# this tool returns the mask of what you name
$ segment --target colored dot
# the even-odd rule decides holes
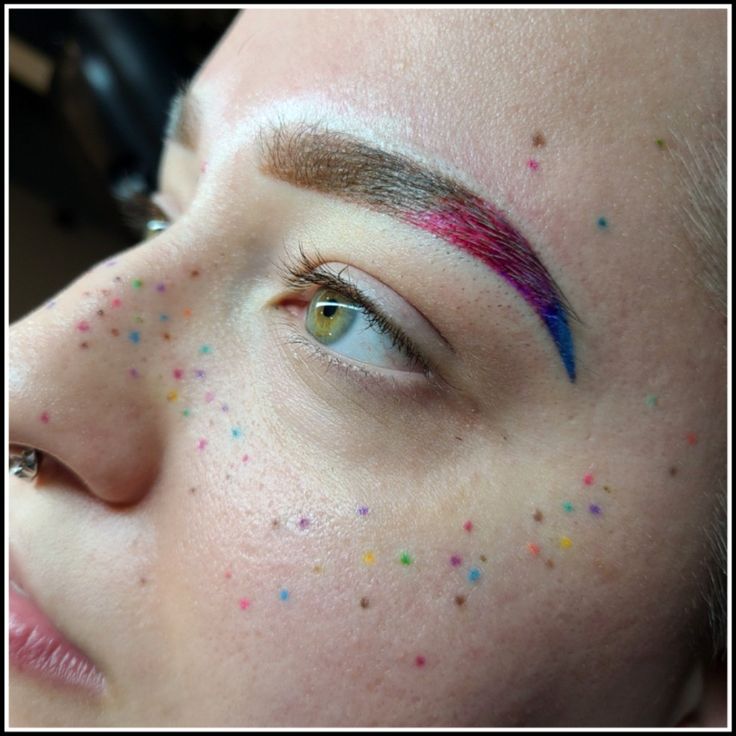
[[[415,663],[417,667],[424,667],[426,663],[426,660],[424,656],[418,655],[415,659]]]
[[[603,488],[605,492],[610,493],[612,492],[612,490],[610,486],[606,485],[604,485]]]
[[[176,380],[180,380],[182,378],[183,374],[183,370],[179,368],[175,369],[173,369],[173,375]]]
[[[592,474],[588,473],[583,478],[583,483],[588,486],[592,485],[594,482],[594,477]]]
[[[539,162],[533,159],[529,159],[527,162],[527,165],[529,169],[534,171],[538,170],[539,166]]]
[[[237,438],[241,437],[242,433],[242,431],[238,428],[233,428],[232,427],[231,432],[233,438]]]
[[[111,330],[111,334],[116,337],[119,336],[119,330],[115,328],[112,328]]]
[[[664,140],[660,138],[659,138],[655,140],[656,145],[661,149],[664,149],[666,145]]]
[[[657,396],[651,394],[646,396],[645,401],[646,405],[650,407],[656,407],[657,405]]]
[[[305,529],[309,527],[310,525],[310,521],[307,517],[303,517],[299,520],[298,524],[300,529]]]
[[[690,446],[693,446],[697,444],[697,436],[696,434],[691,432],[687,434],[686,438],[687,442]]]
[[[189,308],[185,308],[182,313],[185,318],[187,318],[191,317],[192,313],[192,310]]]
[[[160,293],[165,292],[166,288],[164,283],[160,283],[156,285],[156,291]]]
[[[533,519],[538,522],[542,522],[543,518],[543,515],[541,511],[537,509],[535,511],[533,515]]]
[[[285,589],[281,589],[279,593],[279,596],[282,601],[284,601],[288,600],[289,596],[289,592]]]
[[[572,541],[567,537],[562,537],[560,540],[560,547],[564,549],[569,549],[572,545]]]
[[[243,463],[247,463],[249,458],[248,454],[244,454],[246,455],[243,455],[242,460]]]
[[[131,342],[135,343],[136,344],[140,342],[140,335],[139,331],[130,331],[128,336]]]
[[[600,515],[601,513],[601,508],[599,505],[595,504],[591,504],[589,507],[590,514],[591,513],[595,515]]]
[[[456,597],[455,595],[455,601],[456,605],[461,606],[465,604],[466,600],[465,596],[461,595],[457,595]]]
[[[363,563],[367,565],[372,565],[375,561],[375,557],[373,552],[369,551],[363,554],[362,559]]]
[[[169,320],[169,316],[165,314],[160,314],[159,320],[162,321],[167,321]]]
[[[208,391],[208,392],[205,393],[205,400],[208,404],[209,403],[214,399],[214,393]]]
[[[196,369],[195,372],[195,376],[200,379],[205,377],[205,371],[200,369]]]
[[[599,229],[603,230],[607,229],[608,225],[608,221],[605,217],[601,216],[602,217],[599,217],[597,221],[597,225]]]
[[[77,325],[77,329],[82,332],[84,332],[89,331],[90,327],[89,323],[85,321],[80,321]]]
[[[210,354],[211,350],[210,346],[206,345],[204,345],[200,347],[199,352],[201,354]]]
[[[481,575],[481,571],[477,568],[474,567],[469,570],[468,575],[468,580],[471,582],[476,582],[480,579]]]
[[[452,555],[450,559],[450,563],[453,567],[457,567],[461,565],[462,563],[462,558],[458,555]]]
[[[122,300],[118,298],[114,298],[111,303],[112,308],[119,308],[122,304]]]
[[[207,161],[203,160],[200,165],[200,173],[203,174],[205,173],[207,169],[208,163]]]
[[[565,512],[570,513],[574,510],[574,506],[571,502],[567,501],[562,504],[562,506]]]
[[[321,574],[323,570],[322,566],[320,565],[315,565],[313,568],[313,572],[317,574]]]
[[[239,602],[240,607],[243,611],[248,609],[250,605],[250,601],[249,600],[245,598],[241,598]]]
[[[47,411],[44,411],[40,416],[40,421],[45,424],[48,424],[50,421],[50,417]]]
[[[130,368],[129,371],[129,375],[133,378],[137,378],[140,376],[139,371],[135,368]]]
[[[221,406],[221,410],[224,412],[229,412],[229,406],[225,403],[224,402]]]
[[[471,532],[473,528],[473,522],[469,520],[464,523],[463,527],[467,532]]]
[[[365,516],[369,513],[369,508],[366,506],[360,506],[357,510],[358,515]]]
[[[205,449],[207,445],[207,440],[202,438],[198,441],[197,449],[201,450]]]
[[[172,390],[167,393],[166,397],[169,402],[177,400],[178,396],[177,391],[173,390]]]
[[[360,606],[364,609],[368,608],[369,606],[369,599],[366,597],[362,597],[360,600]]]
[[[224,574],[225,578],[230,579],[232,576],[232,574],[230,570],[226,570]]]
[[[527,547],[530,553],[535,557],[539,555],[540,550],[539,546],[533,543],[528,543]]]
[[[144,321],[143,317],[139,315],[135,317],[135,322],[139,324],[142,324]]]
[[[400,556],[400,561],[402,565],[409,565],[412,563],[412,559],[409,553],[407,552],[402,552]]]
[[[185,408],[182,412],[183,416],[188,417],[190,416],[190,410],[189,408]]]
[[[140,279],[134,279],[133,281],[132,279],[132,284],[133,288],[138,289],[142,287],[143,283],[144,282]]]

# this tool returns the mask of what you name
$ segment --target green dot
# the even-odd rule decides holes
[[[664,140],[660,138],[659,138],[655,141],[657,146],[661,149],[665,148],[665,144],[666,145]]]
[[[137,289],[141,288],[144,282],[140,279],[134,279],[132,282],[132,286]]]
[[[412,559],[408,552],[403,552],[400,557],[400,560],[401,564],[405,565],[409,565],[412,563]]]
[[[651,394],[646,396],[645,401],[646,405],[650,407],[655,407],[657,406],[657,402],[658,400],[656,395],[651,395]]]
[[[563,503],[563,507],[564,511],[569,513],[573,511],[574,509],[573,505],[572,503],[568,501]]]
[[[183,416],[187,417],[190,416],[190,410],[187,408],[182,411]]]
[[[207,345],[203,345],[200,349],[200,354],[210,354],[211,350],[210,346]]]

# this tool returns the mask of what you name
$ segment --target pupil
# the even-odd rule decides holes
[[[329,300],[333,302],[333,303],[329,305],[323,305],[322,308],[324,316],[329,318],[334,316],[338,309],[338,304],[333,300]]]

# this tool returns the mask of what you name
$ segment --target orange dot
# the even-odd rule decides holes
[[[530,553],[535,557],[539,555],[540,550],[539,546],[533,543],[529,543],[527,546],[529,550]]]
[[[187,318],[191,317],[192,313],[192,312],[190,308],[185,308],[183,311],[183,315],[186,319]]]

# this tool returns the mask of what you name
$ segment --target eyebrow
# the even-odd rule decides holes
[[[333,196],[391,216],[433,234],[478,259],[512,285],[541,319],[553,340],[571,383],[576,379],[575,351],[569,322],[578,318],[567,299],[527,240],[495,206],[457,181],[405,155],[384,150],[356,137],[315,124],[302,122],[290,124],[281,123],[263,128],[258,133],[262,172],[290,184]],[[170,106],[166,139],[196,150],[200,128],[200,111],[190,83],[181,85]]]

